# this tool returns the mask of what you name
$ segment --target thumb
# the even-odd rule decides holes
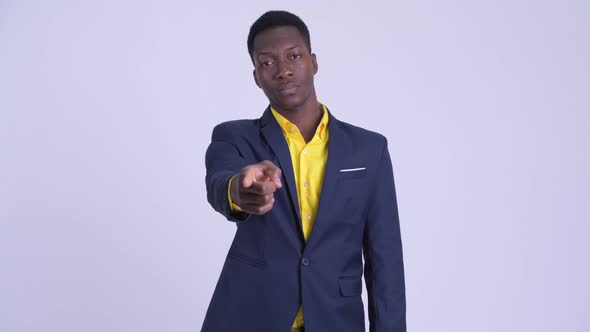
[[[248,169],[243,176],[242,183],[242,187],[247,188],[249,188],[255,180],[255,176],[254,171],[253,169]]]

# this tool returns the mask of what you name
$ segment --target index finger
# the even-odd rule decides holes
[[[282,170],[272,162],[268,160],[265,160],[259,163],[264,166],[263,173],[266,175],[274,182],[277,188],[281,188],[282,187],[281,178],[282,174]]]
[[[265,195],[273,193],[275,191],[277,187],[276,186],[273,182],[269,181],[257,181],[252,183],[250,187],[244,188],[243,187],[242,191],[248,193],[253,193],[259,195]]]

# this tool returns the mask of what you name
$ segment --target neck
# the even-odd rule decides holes
[[[297,126],[306,142],[310,141],[313,137],[323,115],[323,110],[314,93],[303,105],[293,109],[282,109],[272,105],[275,110],[289,121]]]

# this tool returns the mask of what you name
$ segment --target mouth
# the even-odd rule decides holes
[[[278,90],[279,94],[284,96],[289,95],[291,95],[295,93],[298,87],[299,86],[293,83],[286,83],[288,84],[281,85]]]

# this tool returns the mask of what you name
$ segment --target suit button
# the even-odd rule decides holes
[[[301,259],[301,263],[305,266],[308,266],[310,262],[309,259],[304,257],[304,258]]]

